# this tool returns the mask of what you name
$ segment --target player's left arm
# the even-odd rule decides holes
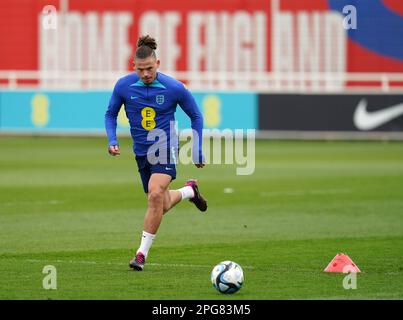
[[[189,117],[191,120],[191,125],[193,133],[193,150],[192,154],[194,163],[196,167],[200,168],[204,167],[205,160],[202,151],[203,129],[203,116],[198,107],[196,102],[194,98],[187,88],[183,84],[181,88],[180,87],[179,102],[180,106]]]

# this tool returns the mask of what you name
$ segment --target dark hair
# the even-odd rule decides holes
[[[135,56],[135,58],[144,59],[149,57],[152,56],[156,59],[156,55],[154,50],[156,50],[157,46],[156,40],[148,35],[144,36],[139,37],[137,44],[137,48]]]

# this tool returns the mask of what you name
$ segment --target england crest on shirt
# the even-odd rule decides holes
[[[156,95],[156,100],[157,104],[162,105],[164,102],[164,95]]]

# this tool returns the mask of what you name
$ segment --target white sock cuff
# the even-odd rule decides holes
[[[145,231],[143,231],[142,236],[149,239],[154,240],[156,235],[154,234],[149,233]]]
[[[186,186],[179,189],[177,190],[180,192],[182,196],[182,200],[187,199],[193,198],[194,197],[194,193],[193,188],[189,186]]]

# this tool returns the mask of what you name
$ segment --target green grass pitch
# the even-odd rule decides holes
[[[206,214],[199,213],[190,202],[181,203],[165,216],[151,251],[144,272],[134,272],[128,268],[128,263],[139,243],[146,205],[129,139],[121,139],[122,156],[113,158],[106,153],[106,138],[3,137],[0,143],[0,299],[260,299],[403,299],[403,144],[380,142],[326,142],[256,141],[256,172],[249,176],[236,176],[236,165],[210,165],[198,170],[192,165],[179,165],[177,179],[172,184],[173,188],[181,187],[187,178],[198,178],[202,192],[210,203]],[[240,291],[232,295],[219,294],[211,285],[210,273],[215,264],[223,260],[232,260],[244,267],[245,285]],[[338,252],[347,253],[362,271],[357,276],[357,289],[343,289],[344,274],[329,274],[322,271]],[[45,265],[54,265],[57,271],[57,290],[45,290],[41,284],[45,276],[42,272]],[[224,193],[225,188],[231,188],[233,193]]]

